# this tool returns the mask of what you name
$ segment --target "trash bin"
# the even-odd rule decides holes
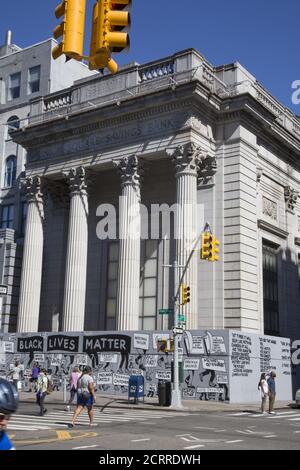
[[[138,398],[142,398],[144,402],[144,377],[141,375],[133,375],[129,377],[128,392],[128,401],[130,401],[130,398],[134,398],[134,403],[138,403]]]
[[[172,386],[171,382],[166,382],[166,399],[165,406],[171,406],[172,396]]]
[[[171,382],[159,382],[158,385],[158,392],[159,406],[170,406],[171,404],[172,391],[172,387]]]
[[[159,406],[165,406],[166,398],[166,383],[164,382],[159,382],[158,385],[158,392]]]

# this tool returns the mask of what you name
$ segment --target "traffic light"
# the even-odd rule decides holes
[[[212,245],[210,257],[208,258],[210,262],[211,261],[218,261],[219,259],[218,253],[220,252],[219,245],[220,245],[220,241],[214,236],[212,236]]]
[[[62,37],[61,43],[53,48],[52,53],[53,59],[57,59],[64,53],[68,59],[72,58],[78,60],[82,59],[83,52],[84,32],[84,28],[86,5],[86,0],[65,0],[57,6],[55,10],[55,15],[57,19],[64,17],[60,25],[57,26],[54,30],[53,35],[55,39]]]
[[[168,348],[168,340],[166,339],[158,339],[157,342],[157,352],[167,352]]]
[[[204,232],[202,235],[202,240],[200,258],[209,260],[212,254],[212,245],[213,235],[209,232]]]
[[[190,302],[190,286],[186,285],[187,284],[182,284],[181,287],[181,300],[180,304],[183,305],[184,305]]]
[[[130,27],[130,15],[128,8],[131,6],[132,0],[99,0],[94,4],[93,15],[93,20],[90,52],[89,65],[89,69],[100,69],[107,67],[112,73],[116,73],[118,69],[117,63],[111,58],[111,54],[115,52],[119,52],[128,47],[130,43],[128,34],[122,30]]]

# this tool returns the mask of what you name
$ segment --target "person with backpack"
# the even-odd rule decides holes
[[[96,393],[94,384],[94,380],[92,374],[92,369],[90,366],[86,366],[81,376],[78,380],[77,387],[77,406],[73,416],[72,421],[68,427],[74,427],[76,420],[85,406],[87,408],[90,424],[91,427],[93,424],[93,406],[96,401]]]
[[[48,380],[47,373],[46,369],[42,368],[40,371],[38,378],[37,385],[36,401],[40,408],[40,416],[43,416],[47,411],[48,410],[44,408],[44,401],[46,396],[48,392]]]
[[[18,407],[19,399],[18,393],[15,387],[11,383],[4,379],[0,377],[0,450],[15,450],[15,449],[6,432],[7,423],[10,417],[10,415],[16,411]]]

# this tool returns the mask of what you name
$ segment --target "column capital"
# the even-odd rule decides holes
[[[184,145],[178,145],[174,151],[167,151],[167,154],[170,155],[175,165],[176,177],[183,175],[183,174],[197,177],[198,170],[202,155],[201,147],[195,145],[192,141]]]
[[[299,196],[299,192],[291,187],[289,186],[285,186],[284,189],[284,194],[286,205],[286,210],[287,210],[293,213],[294,212],[294,208],[297,202],[297,200]]]
[[[216,157],[208,153],[204,153],[201,148],[192,142],[190,142],[184,145],[179,145],[174,151],[167,151],[168,155],[170,155],[175,165],[176,177],[183,175],[188,175],[198,177],[198,183],[203,185],[209,182],[216,172],[217,166],[217,162]]]
[[[130,156],[121,158],[118,162],[114,162],[114,166],[118,168],[120,174],[121,180],[121,186],[122,190],[125,186],[132,186],[139,194],[140,187],[141,169],[141,165],[140,161],[136,155],[132,155]]]
[[[87,193],[87,180],[86,171],[84,167],[80,166],[75,168],[71,168],[69,172],[64,174],[68,181],[70,192],[71,197],[76,194],[82,195],[86,195]]]
[[[198,171],[198,184],[203,186],[210,183],[217,170],[217,161],[216,157],[211,154],[207,153],[207,154],[202,156],[199,166]]]
[[[26,177],[23,186],[26,196],[28,202],[43,202],[42,180],[40,176],[36,176],[32,177]]]
[[[43,186],[43,182],[41,177],[37,175],[33,177],[30,176],[25,178],[25,180],[23,184],[23,188],[25,193],[28,204],[32,203],[36,203],[42,220],[44,219],[44,209],[45,195]]]

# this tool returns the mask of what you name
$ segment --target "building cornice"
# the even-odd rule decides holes
[[[263,230],[279,237],[280,238],[285,239],[288,237],[289,233],[282,229],[274,225],[269,223],[262,219],[259,219],[258,222],[258,227]]]

